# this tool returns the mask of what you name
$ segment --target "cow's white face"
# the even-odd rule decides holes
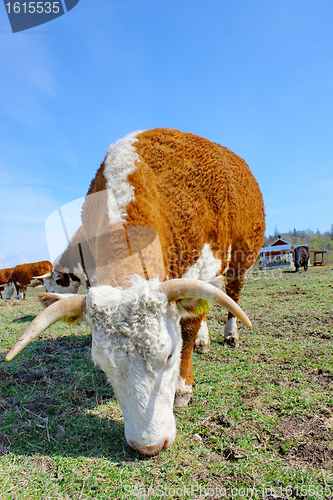
[[[12,296],[15,290],[13,283],[8,283],[4,285],[4,289],[6,298],[8,301]]]
[[[75,276],[74,274],[65,272],[61,273],[54,270],[50,278],[44,278],[43,282],[46,292],[53,293],[69,293],[74,294],[78,293],[78,290],[81,283],[80,279]]]
[[[86,301],[86,318],[92,330],[92,358],[108,376],[123,412],[126,438],[130,445],[144,454],[151,455],[158,453],[162,448],[171,444],[175,437],[176,431],[173,409],[174,397],[179,374],[181,347],[180,315],[175,304],[169,305],[166,295],[155,290],[159,282],[140,280],[125,290],[107,286],[100,286],[89,289]]]

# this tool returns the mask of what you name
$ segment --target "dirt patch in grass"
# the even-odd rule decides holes
[[[39,382],[39,386],[45,386],[51,382],[53,384],[61,384],[66,378],[67,384],[72,377],[74,382],[74,378],[60,370],[52,368],[43,368],[41,369],[21,370],[13,372],[12,377],[16,381],[21,384],[25,384],[30,385]]]
[[[30,411],[41,417],[47,417],[47,410],[52,406],[59,406],[60,402],[59,400],[53,399],[49,397],[46,397],[38,396],[36,397],[26,401],[22,407],[22,408]]]
[[[18,370],[20,371],[13,372],[12,377],[14,381],[15,379],[18,383],[22,384],[26,384],[30,385],[38,381],[41,381],[44,377],[44,370],[33,370],[29,371],[23,370]],[[44,380],[44,384],[45,386],[45,382]]]
[[[308,466],[319,465],[329,470],[332,470],[333,462],[333,450],[329,446],[318,443],[310,442],[300,444],[296,447],[290,450],[288,454],[288,459],[290,460],[297,461],[295,460],[301,461],[303,466]]]
[[[83,337],[59,337],[56,332],[48,332],[48,336],[52,336],[52,340],[47,339],[43,344],[37,347],[36,352],[38,354],[54,356],[54,355],[69,354],[70,352],[77,353],[83,352],[87,352],[87,349],[91,347],[91,336],[87,335]]]
[[[310,418],[303,418],[295,416],[281,418],[279,426],[279,431],[281,435],[291,440],[298,440],[303,437],[310,437],[315,440],[316,439],[321,439],[327,436],[327,439],[333,438],[333,436],[330,430],[327,422],[316,417]]]
[[[300,460],[303,467],[312,467],[315,465],[319,465],[324,468],[330,470],[333,468],[333,434],[330,421],[321,419],[315,416],[309,417],[290,416],[281,418],[277,429],[273,428],[272,432],[280,441],[279,452],[286,462],[295,463],[295,461]]]
[[[323,370],[319,369],[318,372],[318,374],[314,379],[317,383],[318,384],[324,388],[329,389],[333,389],[333,375],[329,373],[324,373]]]

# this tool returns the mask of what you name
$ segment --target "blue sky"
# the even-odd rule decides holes
[[[45,221],[50,214],[61,206],[84,196],[110,144],[133,131],[161,127],[170,127],[197,134],[231,149],[248,163],[262,190],[267,217],[267,235],[274,233],[275,225],[280,232],[296,229],[330,230],[333,219],[333,0],[280,0],[275,2],[266,0],[167,0],[101,0],[96,1],[80,0],[77,6],[65,15],[47,24],[19,33],[12,34],[4,5],[0,6],[1,72],[0,123],[1,127],[0,202],[0,268],[50,258],[45,235]]]

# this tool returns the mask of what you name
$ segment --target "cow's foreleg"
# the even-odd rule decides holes
[[[186,406],[192,398],[193,394],[192,386],[194,386],[192,357],[195,341],[197,337],[204,314],[193,317],[181,318],[181,327],[183,344],[181,356],[180,373],[174,400],[175,406]]]
[[[20,289],[18,284],[14,283],[13,283],[15,291],[16,291],[16,297],[15,297],[18,301],[20,298]]]
[[[204,313],[200,328],[199,329],[197,337],[195,341],[195,349],[198,353],[202,354],[208,352],[210,347],[210,340],[208,328],[207,323],[206,313]]]
[[[245,270],[241,269],[235,278],[234,274],[228,271],[227,276],[226,293],[238,304],[242,288],[244,281]],[[226,343],[230,345],[230,346],[239,347],[238,320],[228,311],[228,318],[225,327],[224,339]]]

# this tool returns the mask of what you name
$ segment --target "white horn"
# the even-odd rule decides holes
[[[52,274],[51,272],[47,272],[46,274],[39,276],[33,276],[33,279],[42,279],[49,278],[53,275]]]
[[[85,295],[72,295],[72,296],[61,299],[49,306],[38,315],[27,328],[7,354],[5,358],[6,361],[10,361],[25,347],[40,334],[50,326],[61,319],[75,317],[82,315],[85,309]]]
[[[242,309],[237,305],[235,301],[222,291],[216,287],[208,283],[192,279],[180,278],[182,279],[174,279],[163,282],[160,286],[160,290],[166,293],[169,301],[170,302],[185,298],[201,298],[209,301],[210,302],[216,302],[225,308],[247,326],[251,329],[252,325],[251,322]]]

